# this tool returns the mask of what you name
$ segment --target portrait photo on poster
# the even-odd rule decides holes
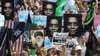
[[[49,36],[53,36],[53,33],[56,32],[60,32],[61,30],[62,21],[62,17],[60,16],[47,16],[47,20],[46,31],[47,34],[45,35]]]
[[[43,1],[43,4],[42,15],[47,15],[48,16],[56,14],[55,13],[56,7],[56,3],[52,2]]]
[[[13,20],[14,14],[14,0],[2,0],[2,13],[5,17],[5,20]]]
[[[64,14],[64,30],[65,32],[69,32],[69,35],[72,36],[77,36],[81,35],[82,29],[82,15],[80,14]]]
[[[44,45],[44,31],[42,30],[30,30],[31,34],[30,32],[31,35],[32,45],[33,46],[43,47]]]
[[[35,24],[27,23],[25,24],[24,35],[24,44],[30,48],[32,48],[32,43],[31,39],[30,30],[35,30],[36,29],[36,25]]]

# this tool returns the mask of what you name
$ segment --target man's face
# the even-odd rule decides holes
[[[52,15],[53,13],[53,5],[51,4],[47,4],[44,10],[44,14],[47,15]]]
[[[6,17],[9,17],[11,14],[12,10],[12,6],[10,2],[6,2],[4,5],[4,12]]]
[[[78,22],[77,18],[73,17],[69,17],[67,27],[70,34],[73,35],[75,34],[79,26],[78,27]]]
[[[36,36],[37,44],[39,47],[42,46],[43,42],[43,36]]]
[[[36,36],[37,43],[38,42],[40,42],[41,41],[43,37],[41,36]]]
[[[49,28],[51,35],[55,32],[57,32],[59,28],[59,23],[57,19],[51,19],[50,23]]]

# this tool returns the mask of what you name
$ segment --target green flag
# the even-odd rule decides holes
[[[66,2],[66,0],[59,0],[58,5],[58,7],[56,9],[55,16],[61,16],[62,9]]]
[[[95,12],[96,2],[93,1],[91,4],[91,5],[87,13],[86,19],[85,20],[83,24],[83,28],[86,30],[92,29],[91,28],[93,24],[93,21]]]
[[[36,49],[31,49],[30,54],[31,55],[35,56],[36,54]]]

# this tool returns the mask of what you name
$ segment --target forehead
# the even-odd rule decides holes
[[[50,23],[58,23],[58,20],[56,19],[52,19],[51,18]]]
[[[53,4],[46,4],[46,7],[50,8],[48,7],[53,7]]]
[[[68,20],[68,22],[77,22],[79,20],[75,17],[69,17]]]
[[[7,6],[11,6],[11,3],[9,2],[5,2],[5,4],[3,5]]]
[[[41,35],[37,35],[39,36],[35,36],[38,37],[43,37]]]

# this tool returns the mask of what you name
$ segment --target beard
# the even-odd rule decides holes
[[[42,39],[38,42],[37,43],[38,47],[41,47],[43,43],[43,39]]]

